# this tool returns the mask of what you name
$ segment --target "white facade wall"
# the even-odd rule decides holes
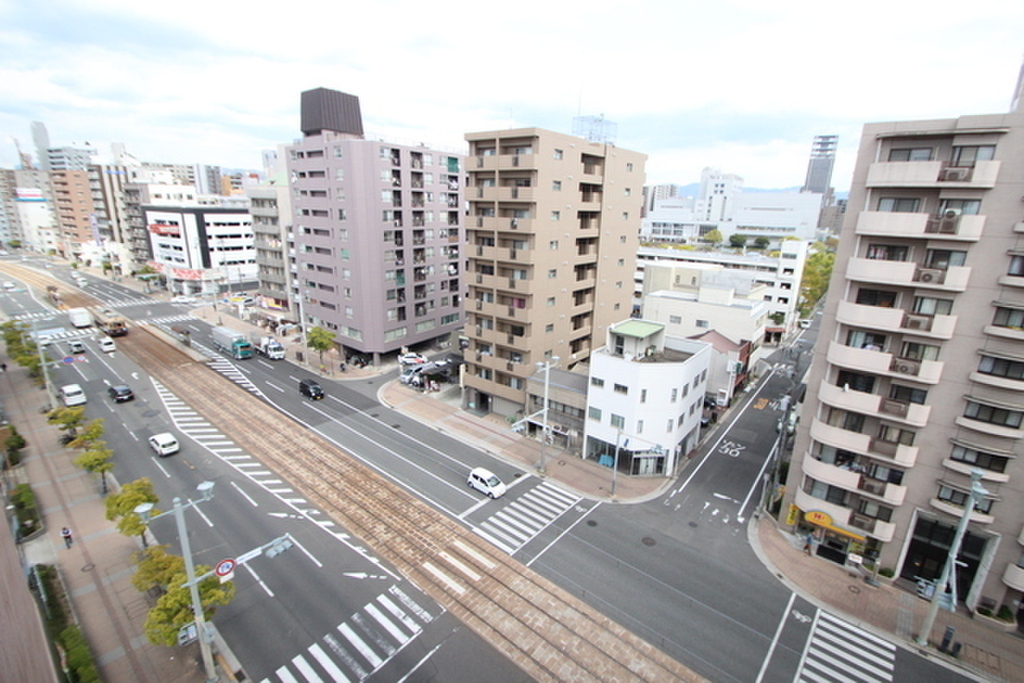
[[[640,362],[626,355],[616,355],[606,346],[591,355],[591,383],[587,396],[588,409],[585,424],[586,442],[592,438],[611,444],[618,443],[623,450],[639,452],[663,449],[670,454],[665,467],[665,475],[673,474],[680,458],[696,445],[694,436],[699,434],[711,351],[710,344],[680,339],[666,340],[665,345],[693,355],[681,362]],[[613,416],[623,417],[622,433],[613,423]],[[604,384],[596,387],[594,379]]]
[[[728,303],[712,303],[700,300],[696,292],[675,292],[660,290],[645,296],[641,315],[643,319],[666,324],[666,335],[683,338],[705,333],[711,328],[735,342],[746,340],[754,342],[755,349],[751,352],[750,365],[754,365],[764,353],[760,343],[764,336],[768,312],[767,304],[763,301],[734,298]]]

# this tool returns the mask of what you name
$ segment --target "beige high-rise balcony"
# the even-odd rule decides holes
[[[844,386],[837,386],[822,380],[819,389],[819,400],[829,405],[849,411],[902,423],[916,427],[925,427],[931,411],[931,406],[923,405],[890,399],[879,395],[850,389]]]
[[[870,188],[943,188],[947,187],[988,189],[995,186],[1001,162],[997,161],[976,161],[972,167],[955,167],[944,161],[901,161],[897,162],[875,162],[869,166],[865,185]]]
[[[855,230],[858,235],[883,237],[936,239],[939,234],[943,240],[976,242],[980,239],[985,223],[985,216],[977,215],[960,215],[953,218],[941,217],[925,213],[863,211],[859,215]]]
[[[945,291],[962,292],[966,290],[971,270],[968,266],[951,266],[947,268],[928,268],[911,261],[895,261],[857,257],[849,260],[847,268],[847,278],[853,280],[902,287],[923,287]]]
[[[810,435],[814,440],[826,445],[864,455],[874,459],[907,468],[913,467],[916,462],[919,450],[917,446],[884,442],[872,438],[868,435],[854,432],[827,424],[817,418],[813,418],[810,427]]]

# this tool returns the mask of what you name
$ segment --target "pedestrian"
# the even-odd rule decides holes
[[[5,362],[1,362],[3,363],[0,363],[0,372],[6,372],[7,366]]]
[[[340,364],[340,369],[342,373],[346,372],[346,364],[343,360]]]
[[[808,555],[812,555],[813,538],[812,534],[808,533],[805,538],[805,542],[803,550]]]
[[[66,526],[61,530],[61,535],[64,541],[67,548],[71,548],[73,544],[73,538],[71,530]]]

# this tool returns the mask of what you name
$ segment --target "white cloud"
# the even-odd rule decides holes
[[[168,6],[124,0],[94,0],[87,4],[51,0],[31,5],[0,0],[0,78],[5,94],[0,103],[0,167],[14,165],[13,135],[30,149],[29,122],[45,121],[54,143],[124,141],[132,153],[145,159],[255,167],[261,150],[298,137],[299,92],[319,85],[359,95],[367,130],[457,149],[465,131],[535,125],[568,132],[574,114],[602,114],[619,125],[618,143],[648,154],[651,181],[687,183],[698,179],[701,167],[715,166],[744,177],[748,186],[771,187],[801,184],[812,137],[822,132],[842,135],[834,182],[842,190],[848,183],[861,125],[868,121],[928,118],[1006,111],[1022,55],[1024,3],[977,0],[968,8],[945,0],[867,0],[851,6],[807,1],[641,2],[523,0],[497,13],[478,3],[456,0],[441,5],[403,0],[352,5],[311,1],[269,9],[187,0]]]

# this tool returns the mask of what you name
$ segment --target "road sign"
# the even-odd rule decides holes
[[[237,563],[234,559],[224,559],[217,564],[214,570],[216,575],[223,578],[232,575]]]

